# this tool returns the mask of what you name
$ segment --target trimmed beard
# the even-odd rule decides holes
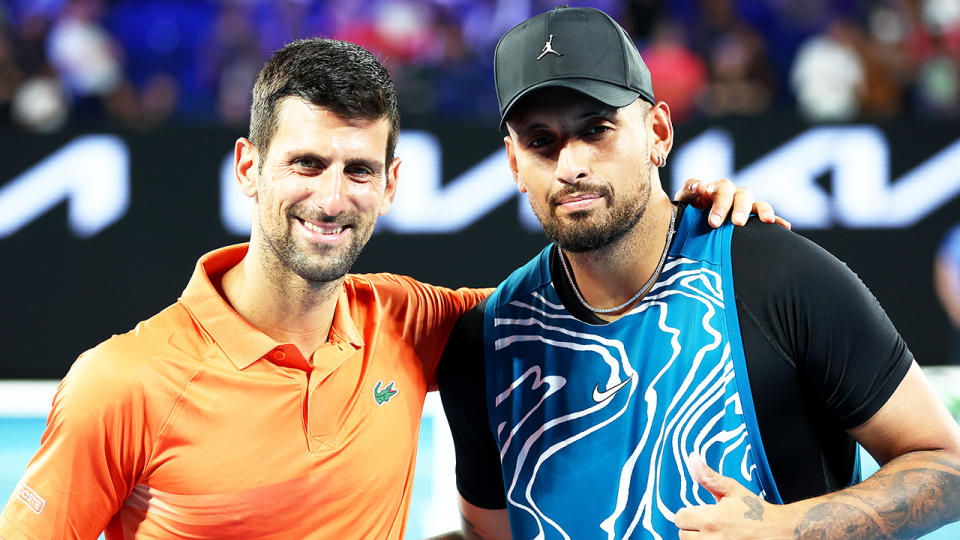
[[[321,252],[307,252],[294,241],[292,231],[288,229],[284,236],[270,236],[264,229],[261,221],[261,230],[268,244],[284,266],[306,281],[319,285],[338,280],[348,273],[372,234],[376,218],[368,222],[361,221],[355,214],[346,215],[342,214],[334,218],[325,215],[318,218],[310,218],[312,221],[350,225],[352,229],[351,239],[348,245],[335,248],[321,247]],[[298,217],[291,213],[288,217],[292,220]]]
[[[583,186],[562,190],[552,197],[546,215],[541,215],[531,201],[531,206],[538,218],[547,237],[565,251],[580,253],[598,250],[613,244],[633,229],[642,217],[649,201],[650,187],[648,181],[646,187],[636,199],[625,201],[620,205],[607,186],[598,186],[587,189]],[[557,200],[574,191],[584,193],[594,193],[607,197],[607,213],[603,216],[595,216],[585,212],[578,212],[562,219],[556,215]]]

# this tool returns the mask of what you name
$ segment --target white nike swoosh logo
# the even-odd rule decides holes
[[[599,384],[596,385],[592,395],[595,402],[600,403],[609,399],[625,386],[632,381],[632,377],[629,377],[618,384],[601,392],[599,389]]]

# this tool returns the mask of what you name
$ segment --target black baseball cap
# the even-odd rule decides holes
[[[527,20],[512,29],[499,40],[495,54],[495,79],[501,115],[500,129],[502,129],[511,110],[520,99],[534,91],[548,87],[563,87],[573,89],[614,107],[624,107],[640,97],[651,103],[655,103],[651,74],[626,31],[609,16],[598,9],[561,6]]]

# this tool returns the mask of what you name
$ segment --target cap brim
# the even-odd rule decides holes
[[[608,105],[619,108],[629,105],[639,97],[652,102],[651,98],[638,91],[632,90],[607,82],[593,79],[575,78],[565,78],[545,81],[529,88],[518,94],[508,103],[503,112],[500,123],[500,129],[504,128],[508,116],[519,102],[536,91],[552,87],[568,88],[577,91]]]

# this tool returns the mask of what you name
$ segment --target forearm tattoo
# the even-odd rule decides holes
[[[957,461],[922,452],[927,455],[921,458],[924,463],[916,463],[917,459],[888,471],[881,470],[862,484],[825,496],[824,501],[815,505],[805,513],[795,530],[795,538],[804,540],[842,538],[848,539],[915,538],[954,521],[960,520],[960,465]]]
[[[756,521],[763,521],[763,505],[761,501],[751,497],[744,496],[740,499],[751,509],[744,514],[744,518]]]
[[[486,540],[482,534],[477,528],[466,516],[461,513],[461,530],[465,539],[466,540]]]

